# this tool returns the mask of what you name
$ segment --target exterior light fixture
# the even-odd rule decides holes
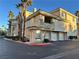
[[[36,30],[36,32],[37,34],[41,32],[40,30]]]

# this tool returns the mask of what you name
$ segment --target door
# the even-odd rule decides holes
[[[45,35],[44,38],[44,39],[48,39],[49,40],[50,39],[49,34],[49,32],[47,32],[43,35]]]
[[[57,33],[56,32],[52,32],[51,35],[51,41],[57,41],[58,40],[57,37]]]
[[[59,33],[59,40],[62,40],[60,41],[65,40],[64,35],[64,33]]]

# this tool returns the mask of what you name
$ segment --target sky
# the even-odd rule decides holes
[[[33,8],[41,9],[41,10],[49,12],[48,11],[56,10],[55,9],[59,8],[63,8],[68,11],[74,14],[75,14],[76,11],[79,10],[79,0],[32,0],[32,6],[28,7],[28,10],[31,11],[33,10]],[[8,28],[8,22],[9,18],[8,20],[8,14],[10,10],[13,11],[13,12],[15,16],[18,15],[19,10],[16,8],[16,4],[20,2],[20,0],[0,0],[0,27],[3,25]]]

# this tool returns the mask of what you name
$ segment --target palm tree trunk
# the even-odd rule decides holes
[[[24,10],[23,16],[24,20],[23,18],[23,41],[25,41],[25,21],[26,19],[25,12]]]
[[[22,21],[21,17],[21,13],[19,13],[18,20],[18,39],[21,40],[22,34],[22,22],[20,21]]]

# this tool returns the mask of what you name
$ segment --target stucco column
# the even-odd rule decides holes
[[[41,39],[44,40],[44,31],[41,31]]]
[[[30,30],[30,42],[35,42],[35,31],[34,30]]]

